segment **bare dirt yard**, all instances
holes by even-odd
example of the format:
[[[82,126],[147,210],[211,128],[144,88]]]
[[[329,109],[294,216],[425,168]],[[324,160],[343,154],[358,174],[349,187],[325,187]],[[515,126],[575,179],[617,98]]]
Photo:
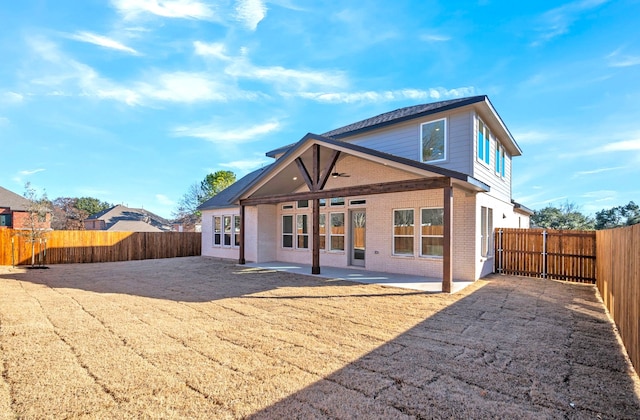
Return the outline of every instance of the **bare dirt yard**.
[[[57,265],[45,270],[0,268],[0,418],[339,418],[640,418],[640,384],[616,338],[615,331],[592,286],[516,277],[491,276],[454,295],[434,294],[247,268],[225,261],[201,257],[81,265]]]

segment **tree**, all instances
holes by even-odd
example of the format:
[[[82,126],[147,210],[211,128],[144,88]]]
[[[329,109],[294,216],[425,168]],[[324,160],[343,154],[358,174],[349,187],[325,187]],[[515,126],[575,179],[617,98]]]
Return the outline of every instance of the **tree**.
[[[42,196],[38,196],[35,190],[28,181],[25,185],[25,191],[24,196],[30,203],[27,209],[27,229],[19,231],[21,235],[27,238],[32,245],[32,267],[35,267],[35,244],[44,242],[46,247],[47,220],[51,212],[50,204],[45,192]],[[39,263],[43,265],[43,255],[39,251]]]
[[[174,211],[174,217],[181,222],[188,228],[200,222],[201,212],[197,209],[200,205],[232,184],[236,181],[236,175],[230,171],[221,170],[214,173],[209,174],[199,183],[192,184],[180,200],[178,204],[178,208]]]
[[[631,200],[627,205],[614,207],[609,209],[604,209],[600,211],[596,212],[595,224],[595,228],[599,230],[604,229],[609,229],[624,226],[629,226],[635,224],[640,223],[640,207]]]
[[[578,211],[578,205],[567,202],[558,208],[549,205],[541,210],[535,210],[531,218],[532,225],[536,227],[555,229],[576,230],[594,230],[594,222],[592,218],[584,215]]]
[[[84,220],[89,216],[113,206],[106,202],[102,202],[96,198],[88,197],[75,198],[73,197],[58,197],[51,203],[53,208],[53,218],[51,227],[56,230],[84,230]]]

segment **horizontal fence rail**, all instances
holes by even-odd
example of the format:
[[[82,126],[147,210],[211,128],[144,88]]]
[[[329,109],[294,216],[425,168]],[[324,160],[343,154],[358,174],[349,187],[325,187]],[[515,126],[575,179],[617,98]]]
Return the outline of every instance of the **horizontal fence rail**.
[[[596,236],[595,231],[583,231],[563,230],[502,228],[495,231],[495,272],[504,274],[536,277],[586,283],[596,283]]]
[[[620,336],[636,371],[640,374],[640,224],[629,227],[597,231],[597,280],[596,285],[605,305],[618,328]]]
[[[187,232],[119,232],[97,231],[51,231],[38,238],[32,243],[25,231],[9,229],[0,229],[0,265],[25,265],[34,263],[38,265],[74,263],[110,262],[134,260],[168,258],[201,255],[201,233]]]

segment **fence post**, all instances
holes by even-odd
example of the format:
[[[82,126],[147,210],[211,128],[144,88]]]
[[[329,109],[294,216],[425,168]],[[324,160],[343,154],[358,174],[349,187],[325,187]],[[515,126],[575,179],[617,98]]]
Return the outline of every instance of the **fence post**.
[[[502,229],[498,229],[498,239],[497,243],[498,247],[498,253],[497,264],[498,262],[497,272],[501,274],[503,271],[503,247],[502,245],[503,231]]]
[[[545,228],[542,233],[543,240],[542,247],[542,259],[543,257],[542,266],[542,278],[546,278],[547,276],[547,232]]]

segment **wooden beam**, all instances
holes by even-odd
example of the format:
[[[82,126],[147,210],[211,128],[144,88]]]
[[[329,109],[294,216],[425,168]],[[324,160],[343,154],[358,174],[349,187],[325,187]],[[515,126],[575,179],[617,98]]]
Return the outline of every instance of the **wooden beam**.
[[[444,208],[443,222],[444,226],[443,251],[443,269],[442,292],[447,293],[452,293],[452,279],[453,265],[452,258],[453,240],[452,236],[453,230],[453,189],[450,183],[443,188]]]
[[[299,157],[295,159],[295,163],[296,163],[303,178],[309,189],[309,190],[313,191],[315,186],[304,164],[304,163],[300,157]]]
[[[324,198],[347,197],[361,195],[372,195],[390,193],[422,190],[439,189],[452,186],[450,177],[437,177],[435,178],[423,178],[408,180],[354,186],[325,190],[303,192],[273,195],[262,197],[253,197],[240,200],[240,205],[275,204],[283,202],[301,200],[310,200]]]
[[[313,199],[312,204],[312,267],[311,274],[320,274],[320,243],[319,220],[320,212],[319,199]]]
[[[339,157],[341,152],[337,150],[334,150],[330,160],[327,165],[324,169],[318,183],[318,190],[323,190],[332,172]]]
[[[245,207],[243,204],[240,208],[240,232],[239,239],[240,237],[239,252],[239,264],[246,264],[245,257]]]

